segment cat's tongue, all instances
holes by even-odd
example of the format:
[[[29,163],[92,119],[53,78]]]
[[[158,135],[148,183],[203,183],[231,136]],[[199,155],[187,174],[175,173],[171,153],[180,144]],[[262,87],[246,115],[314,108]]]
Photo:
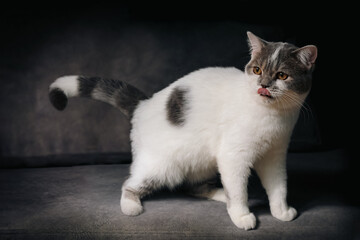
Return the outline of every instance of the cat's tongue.
[[[267,90],[269,89],[263,88],[259,88],[257,92],[259,94],[263,96],[270,97],[271,97],[271,95],[269,91]]]

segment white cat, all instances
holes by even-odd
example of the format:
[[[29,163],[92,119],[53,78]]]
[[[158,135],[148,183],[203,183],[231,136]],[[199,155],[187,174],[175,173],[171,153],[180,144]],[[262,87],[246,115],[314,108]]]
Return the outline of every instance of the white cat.
[[[57,109],[62,110],[66,107],[68,97],[78,96],[94,98],[111,104],[123,111],[130,119],[132,124],[131,135],[133,161],[130,171],[130,177],[122,186],[121,209],[125,215],[140,215],[143,211],[140,199],[155,190],[165,187],[173,188],[184,183],[193,186],[191,194],[225,202],[231,219],[236,226],[247,230],[256,227],[256,219],[248,207],[247,183],[251,168],[255,169],[268,195],[272,216],[284,221],[292,221],[297,215],[296,209],[288,206],[286,199],[287,192],[286,181],[286,157],[289,140],[303,102],[311,88],[311,75],[317,55],[317,48],[312,45],[299,48],[287,43],[266,42],[248,31],[248,38],[251,51],[251,60],[245,67],[245,72],[232,68],[213,67],[197,70],[176,81],[150,98],[134,87],[122,81],[109,79],[68,76],[57,79],[50,87],[50,100]],[[220,175],[224,189],[212,188],[206,182],[216,176],[218,171]]]

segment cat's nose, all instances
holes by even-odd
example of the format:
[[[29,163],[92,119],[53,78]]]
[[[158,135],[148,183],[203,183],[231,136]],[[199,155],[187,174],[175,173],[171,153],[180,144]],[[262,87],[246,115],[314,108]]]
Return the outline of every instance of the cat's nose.
[[[270,85],[261,84],[261,87],[264,88],[268,88],[269,86]]]

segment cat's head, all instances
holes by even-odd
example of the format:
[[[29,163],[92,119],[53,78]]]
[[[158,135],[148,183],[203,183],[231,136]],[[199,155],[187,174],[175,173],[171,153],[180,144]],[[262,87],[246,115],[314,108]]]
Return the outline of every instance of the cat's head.
[[[251,55],[251,59],[245,67],[245,71],[255,92],[261,101],[267,104],[272,104],[281,108],[299,107],[305,99],[311,88],[311,75],[314,68],[314,64],[317,57],[317,48],[313,45],[309,45],[299,48],[289,43],[277,42],[268,42],[256,36],[250,32],[247,32]]]

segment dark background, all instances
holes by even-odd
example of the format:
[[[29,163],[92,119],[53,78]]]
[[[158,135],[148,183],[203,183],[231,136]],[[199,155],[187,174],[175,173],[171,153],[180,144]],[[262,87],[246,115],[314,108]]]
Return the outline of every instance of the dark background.
[[[245,32],[249,30],[268,41],[287,41],[300,46],[315,44],[319,51],[313,82],[313,87],[294,133],[290,151],[294,152],[325,151],[343,148],[346,155],[346,171],[352,172],[356,167],[356,116],[357,112],[356,85],[357,81],[356,64],[350,60],[354,55],[356,37],[353,30],[352,5],[331,3],[315,6],[310,2],[299,1],[291,4],[282,1],[270,2],[238,1],[232,4],[219,3],[194,6],[179,2],[163,3],[97,3],[77,4],[64,2],[35,4],[9,4],[1,10],[0,79],[0,137],[2,166],[21,166],[26,158],[68,154],[101,153],[128,153],[130,149],[128,139],[129,123],[119,112],[104,104],[81,99],[72,99],[65,112],[58,112],[52,108],[47,99],[47,86],[59,76],[74,74],[108,77],[125,80],[137,86],[150,95],[187,73],[202,67],[213,66],[234,66],[242,69],[249,59]]]

